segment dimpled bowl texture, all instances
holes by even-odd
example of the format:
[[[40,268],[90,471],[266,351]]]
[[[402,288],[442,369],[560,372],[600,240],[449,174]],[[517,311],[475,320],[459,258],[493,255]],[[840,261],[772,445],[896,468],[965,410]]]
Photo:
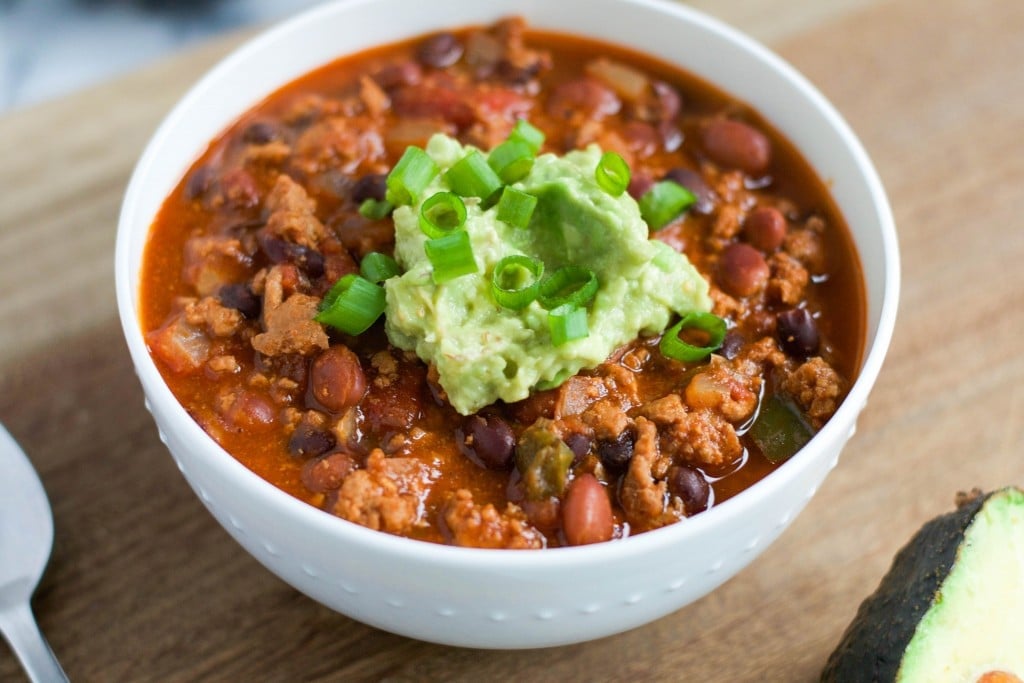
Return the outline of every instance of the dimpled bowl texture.
[[[348,0],[324,5],[265,32],[225,59],[186,95],[157,130],[136,167],[122,207],[116,248],[116,278],[120,316],[133,361],[161,437],[198,497],[237,542],[283,580],[314,599],[350,617],[388,631],[438,643],[485,648],[527,648],[580,642],[627,630],[654,620],[702,597],[737,573],[777,538],[813,496],[850,436],[879,370],[892,333],[899,287],[898,250],[891,212],[875,170],[852,132],[825,99],[789,66],[757,43],[715,20],[678,4],[649,0],[435,0],[427,4],[399,0]],[[523,15],[533,27],[578,34],[633,47],[689,70],[753,106],[794,142],[830,187],[850,226],[860,255],[867,287],[867,343],[859,378],[833,419],[783,467],[739,495],[682,523],[620,541],[582,547],[527,551],[462,549],[409,540],[366,529],[329,515],[287,495],[250,472],[209,438],[173,397],[148,354],[138,321],[139,267],[149,228],[163,201],[212,138],[269,93],[314,68],[348,53],[446,28],[487,23],[511,14]]]

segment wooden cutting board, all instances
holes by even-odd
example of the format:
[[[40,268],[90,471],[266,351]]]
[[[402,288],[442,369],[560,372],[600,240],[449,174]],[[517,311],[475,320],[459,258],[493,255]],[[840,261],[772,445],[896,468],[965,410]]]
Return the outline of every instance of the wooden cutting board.
[[[705,0],[695,3],[768,43],[818,85],[852,124],[877,164],[894,206],[903,254],[904,285],[895,341],[874,393],[840,465],[789,531],[750,567],[708,597],[644,628],[593,643],[530,652],[478,652],[416,642],[359,624],[318,605],[272,576],[230,539],[191,493],[158,440],[123,344],[114,304],[112,258],[118,208],[131,168],[159,120],[190,83],[241,39],[236,36],[71,97],[0,117],[0,416],[39,469],[54,508],[57,543],[34,605],[42,627],[73,681],[318,680],[578,680],[813,681],[862,598],[876,586],[894,554],[924,520],[950,509],[957,489],[1024,484],[1024,8],[1020,0],[792,0]],[[0,645],[0,680],[23,680],[14,657]]]

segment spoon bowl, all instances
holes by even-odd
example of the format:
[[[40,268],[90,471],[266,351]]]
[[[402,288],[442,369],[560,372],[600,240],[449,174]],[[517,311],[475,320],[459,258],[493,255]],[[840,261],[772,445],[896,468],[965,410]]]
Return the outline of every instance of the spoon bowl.
[[[18,657],[32,681],[67,681],[64,673],[38,628],[30,608],[30,600],[48,562],[53,540],[53,525],[52,514],[45,491],[34,469],[24,453],[4,427],[0,425],[0,497],[0,630]]]

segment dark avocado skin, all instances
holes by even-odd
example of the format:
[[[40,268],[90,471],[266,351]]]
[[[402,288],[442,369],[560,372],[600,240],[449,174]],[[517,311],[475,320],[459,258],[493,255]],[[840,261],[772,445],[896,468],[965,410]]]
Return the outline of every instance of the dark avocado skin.
[[[895,680],[905,651],[919,622],[931,605],[938,590],[952,568],[966,530],[991,493],[978,496],[955,511],[929,521],[895,557],[892,565],[875,592],[862,603],[857,614],[829,659],[820,679],[828,683],[890,682]]]

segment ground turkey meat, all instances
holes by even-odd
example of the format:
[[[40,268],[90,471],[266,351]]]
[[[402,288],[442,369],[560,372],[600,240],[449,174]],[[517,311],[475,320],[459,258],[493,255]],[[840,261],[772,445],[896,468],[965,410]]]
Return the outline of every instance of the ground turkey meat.
[[[832,367],[819,357],[814,357],[802,364],[792,373],[787,376],[783,383],[783,389],[792,395],[806,412],[814,427],[819,429],[836,410],[841,399],[845,393],[845,383]]]
[[[444,523],[451,536],[451,542],[458,546],[513,549],[536,549],[544,546],[544,537],[526,521],[525,514],[516,506],[509,503],[504,512],[500,512],[491,504],[479,505],[474,502],[472,494],[467,490],[460,488],[444,507],[441,514]]]
[[[673,523],[683,516],[679,510],[667,505],[668,496],[666,482],[655,479],[652,469],[659,458],[659,445],[658,430],[653,422],[640,416],[636,421],[637,438],[629,468],[623,477],[620,492],[620,502],[630,524],[640,531]]]
[[[387,458],[380,449],[374,449],[368,457],[365,469],[353,471],[345,477],[336,496],[329,497],[326,504],[327,510],[342,518],[372,529],[397,534],[408,534],[420,520],[420,508],[426,485],[426,469],[418,460],[411,458]]]
[[[711,410],[703,409],[690,411],[678,394],[671,394],[642,406],[637,412],[658,425],[663,451],[687,463],[717,467],[732,463],[742,455],[742,446],[733,426],[717,413]]]
[[[296,292],[284,299],[283,267],[276,266],[267,274],[263,292],[263,313],[262,320],[264,332],[252,338],[252,347],[265,356],[275,356],[291,353],[306,355],[328,348],[329,339],[322,325],[312,319],[317,315],[320,298]]]

